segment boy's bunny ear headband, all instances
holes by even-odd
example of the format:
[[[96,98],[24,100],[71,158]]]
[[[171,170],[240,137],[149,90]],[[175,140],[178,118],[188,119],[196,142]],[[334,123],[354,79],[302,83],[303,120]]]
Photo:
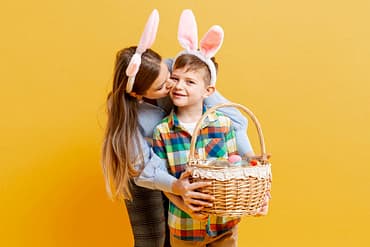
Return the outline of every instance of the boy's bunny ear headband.
[[[131,59],[128,66],[126,70],[126,74],[128,77],[128,81],[126,87],[126,92],[129,93],[132,91],[135,80],[135,77],[139,69],[141,62],[141,56],[145,51],[151,47],[156,37],[159,21],[159,15],[158,10],[154,9],[151,14],[146,24],[145,28],[143,32],[135,53]]]
[[[185,50],[179,53],[175,59],[173,64],[175,64],[176,59],[180,56],[184,54],[189,54],[194,55],[203,61],[208,67],[210,71],[211,75],[211,79],[210,83],[213,87],[216,82],[216,68],[214,64],[211,59],[217,52],[220,48],[223,42],[224,34],[223,30],[220,26],[216,25],[212,26],[204,36],[200,42],[200,50],[198,50],[198,38],[197,25],[194,14],[191,10],[187,9],[182,12],[180,19],[178,31],[178,39],[180,44]]]

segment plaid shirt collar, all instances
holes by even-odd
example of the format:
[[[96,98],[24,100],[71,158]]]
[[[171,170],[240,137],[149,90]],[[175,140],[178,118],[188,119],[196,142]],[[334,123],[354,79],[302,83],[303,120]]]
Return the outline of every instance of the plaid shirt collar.
[[[168,128],[174,130],[178,128],[182,129],[180,125],[180,122],[175,112],[176,108],[176,106],[171,112],[168,117]],[[208,116],[203,122],[201,126],[201,128],[203,128],[209,125],[210,121],[211,122],[217,121],[218,117],[217,116],[216,111],[209,113]],[[207,108],[204,104],[203,106],[202,112],[203,114],[206,112]]]

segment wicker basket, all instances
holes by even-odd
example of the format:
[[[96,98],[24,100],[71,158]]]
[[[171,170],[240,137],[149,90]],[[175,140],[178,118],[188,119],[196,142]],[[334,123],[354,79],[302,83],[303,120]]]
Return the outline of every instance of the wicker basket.
[[[212,195],[216,198],[212,207],[205,207],[201,212],[221,216],[239,216],[256,215],[258,211],[261,207],[265,199],[267,193],[270,189],[271,181],[271,166],[268,160],[262,131],[258,120],[250,110],[242,105],[230,102],[217,105],[207,110],[198,122],[194,130],[191,141],[189,159],[187,169],[191,171],[191,182],[211,182],[212,185],[199,190],[200,192]],[[231,106],[243,110],[253,121],[257,128],[262,155],[257,157],[258,165],[254,166],[249,166],[241,165],[235,166],[226,161],[230,165],[224,166],[214,165],[215,161],[206,160],[202,160],[195,157],[195,146],[198,133],[205,118],[212,112],[221,107],[229,107]],[[248,163],[243,160],[242,162]]]

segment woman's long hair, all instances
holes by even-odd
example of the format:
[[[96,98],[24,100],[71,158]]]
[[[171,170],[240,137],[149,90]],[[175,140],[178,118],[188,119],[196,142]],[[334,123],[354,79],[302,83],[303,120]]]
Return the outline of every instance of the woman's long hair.
[[[119,51],[116,56],[116,60],[114,70],[113,87],[107,98],[107,114],[108,116],[102,150],[102,164],[107,192],[112,199],[131,199],[130,186],[131,178],[138,175],[140,171],[136,170],[135,166],[143,167],[143,156],[142,151],[138,137],[140,135],[138,123],[138,102],[136,98],[129,95],[125,91],[128,78],[125,72],[131,57],[135,54],[136,47],[130,47]],[[155,52],[149,49],[142,56],[142,62],[136,77],[132,92],[134,92],[138,95],[143,95],[147,91],[158,76],[160,72],[161,57]]]

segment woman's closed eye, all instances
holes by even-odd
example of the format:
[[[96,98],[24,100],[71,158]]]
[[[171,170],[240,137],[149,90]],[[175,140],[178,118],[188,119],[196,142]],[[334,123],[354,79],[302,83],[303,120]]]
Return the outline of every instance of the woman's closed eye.
[[[157,88],[155,89],[158,91],[162,90],[165,84],[165,82],[163,83]]]

